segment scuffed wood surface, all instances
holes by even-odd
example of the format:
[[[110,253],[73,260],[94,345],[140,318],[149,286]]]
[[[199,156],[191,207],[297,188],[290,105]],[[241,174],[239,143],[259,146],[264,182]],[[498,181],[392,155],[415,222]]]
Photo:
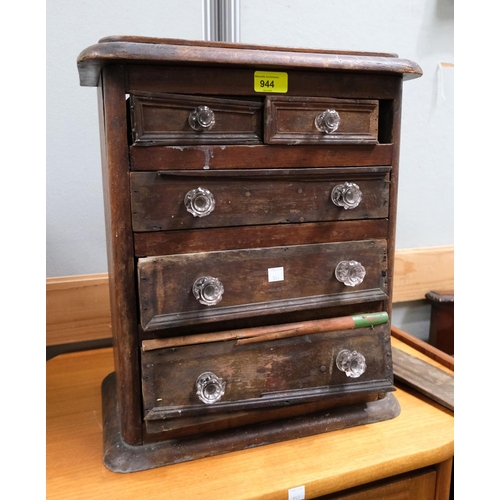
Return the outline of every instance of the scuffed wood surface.
[[[278,170],[274,177],[260,170],[244,171],[212,171],[208,174],[176,171],[169,171],[160,176],[155,172],[134,172],[130,173],[131,187],[132,221],[134,231],[151,231],[182,230],[215,227],[229,227],[326,221],[388,218],[390,180],[381,167],[378,172],[366,172],[362,169],[353,169],[352,173],[336,173],[334,169],[308,169]],[[215,209],[209,216],[197,218],[187,211],[184,200],[186,193],[199,186],[210,191],[215,203]],[[362,200],[355,209],[347,210],[334,204],[331,199],[332,190],[345,182],[355,182],[362,193]],[[213,177],[213,173],[227,174]],[[348,226],[347,233],[352,229]]]
[[[111,338],[108,273],[95,274],[48,278],[46,284],[46,345],[49,346],[101,339]],[[443,276],[443,280],[453,282],[453,265],[448,263],[448,259],[453,259],[453,247],[429,247],[425,248],[396,250],[396,262],[402,257],[409,267],[415,261],[415,272],[403,276],[399,273],[404,272],[404,267],[396,266],[394,293],[395,301],[424,299],[421,290],[431,291],[436,272],[447,272]],[[444,266],[439,271],[433,267],[440,260]]]
[[[317,309],[321,307],[385,299],[386,240],[368,240],[363,241],[275,247],[241,250],[234,250],[140,258],[137,263],[139,307],[142,327],[144,331],[247,317],[258,315]],[[211,276],[219,279],[225,289],[222,301],[208,308],[197,301],[192,292],[193,283],[202,276]],[[353,291],[334,277],[335,269],[339,262],[350,260],[354,254],[367,271],[364,279]],[[268,272],[272,268],[283,269],[284,280],[269,281]]]
[[[168,147],[146,147],[130,146],[130,152],[131,170],[198,170],[205,171],[209,169],[251,169],[256,168],[265,169],[270,168],[277,169],[309,167],[343,167],[355,164],[357,168],[367,166],[390,165],[393,160],[393,144],[380,144],[375,146],[331,145],[320,145],[313,148],[306,145],[297,145],[292,148],[285,145],[267,145],[245,146],[232,145],[224,146],[209,145],[201,146],[183,146],[178,148]]]
[[[238,500],[287,498],[288,489],[301,485],[305,486],[307,498],[317,497],[448,460],[454,453],[453,413],[443,408],[431,405],[399,385],[395,395],[401,406],[401,414],[394,419],[375,424],[332,432],[192,462],[127,475],[112,473],[102,463],[103,448],[100,386],[102,381],[113,369],[113,356],[110,348],[56,356],[47,363],[46,442],[46,498],[50,500],[74,498],[99,499],[123,498],[187,499],[206,498],[208,492],[212,498]],[[393,343],[399,347],[402,343],[393,338]]]
[[[395,379],[403,382],[419,391],[433,400],[451,410],[454,410],[454,376],[435,366],[423,360],[409,354],[395,347],[392,348],[393,366],[393,370]]]
[[[418,352],[426,356],[444,366],[452,372],[454,371],[454,357],[446,353],[424,341],[392,325],[391,328],[391,333],[392,337],[397,339],[404,343],[404,345],[409,345]]]
[[[161,63],[168,64],[184,64],[188,63],[205,65],[209,62],[214,65],[268,67],[277,69],[286,68],[313,68],[325,71],[330,70],[351,72],[356,71],[379,74],[399,74],[405,79],[418,78],[422,73],[421,68],[415,63],[406,59],[402,59],[386,54],[355,52],[331,52],[318,50],[314,52],[304,52],[283,47],[245,46],[227,44],[223,46],[204,42],[194,42],[189,45],[181,41],[169,39],[153,39],[146,37],[107,37],[83,50],[77,58],[81,86],[97,86],[101,69],[107,64],[131,64],[139,62],[143,64]]]

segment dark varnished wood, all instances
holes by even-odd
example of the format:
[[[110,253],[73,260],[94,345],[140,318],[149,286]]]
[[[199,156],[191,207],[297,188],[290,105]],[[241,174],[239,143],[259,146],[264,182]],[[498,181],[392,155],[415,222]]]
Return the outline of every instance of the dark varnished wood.
[[[147,91],[187,94],[200,94],[222,96],[253,96],[260,98],[271,94],[267,92],[254,92],[254,71],[259,68],[246,69],[246,68],[217,67],[217,71],[209,67],[128,65],[127,91],[131,93]],[[287,95],[309,97],[333,97],[357,99],[391,99],[395,97],[398,86],[391,75],[371,75],[348,73],[335,73],[334,77],[330,72],[311,72],[294,69],[287,71],[288,77],[288,88]]]
[[[226,171],[221,175],[212,175],[213,171],[187,175],[182,171],[166,171],[162,174],[154,172],[131,172],[132,229],[139,232],[269,224],[386,218],[388,214],[389,200],[389,176],[384,174],[388,168],[359,170],[351,169],[345,174],[343,170],[325,169],[282,170],[273,175],[273,171]],[[184,201],[185,194],[199,187],[209,190],[215,201],[215,210],[205,217],[196,217],[187,211]],[[355,182],[363,194],[361,202],[356,208],[347,210],[334,204],[331,198],[333,188],[346,182]]]
[[[189,96],[170,94],[135,93],[130,96],[131,123],[133,144],[139,145],[196,144],[257,144],[262,142],[262,103],[258,101],[238,99],[226,99],[203,96]],[[191,112],[199,106],[208,106],[215,114],[215,123],[209,130],[195,131],[189,124],[188,119]]]
[[[137,331],[136,296],[133,243],[130,214],[129,178],[127,174],[129,168],[127,150],[127,122],[123,72],[123,68],[118,65],[103,70],[102,86],[98,90],[101,136],[102,169],[105,204],[105,211],[112,328],[115,350],[114,350],[120,417],[122,424],[123,439],[130,445],[136,445],[142,443],[141,400],[139,376],[139,363]]]
[[[326,409],[330,410],[344,406],[352,407],[353,405],[374,402],[379,399],[379,394],[361,391],[357,393],[345,394],[341,396],[320,399],[312,402],[284,406],[242,409],[219,413],[213,413],[205,415],[199,414],[172,419],[163,419],[147,420],[144,425],[147,430],[146,438],[148,443],[197,435],[219,431],[233,429],[238,427],[243,428],[278,420],[289,419],[293,417],[304,417]]]
[[[140,37],[107,37],[82,52],[77,60],[81,85],[103,84],[102,114],[103,164],[117,382],[107,381],[104,462],[114,471],[140,470],[337,428],[392,418],[399,410],[383,406],[393,389],[389,324],[373,329],[318,333],[276,340],[278,325],[346,316],[355,313],[391,311],[402,81],[422,75],[417,64],[388,54],[292,49]],[[251,345],[240,340],[183,346],[140,353],[139,341],[201,335],[254,327],[272,328],[272,334]],[[229,399],[214,407],[193,401],[192,373],[211,368],[230,376]],[[369,366],[360,379],[338,380],[344,375],[331,363],[340,343],[368,352]],[[201,186],[214,192],[217,206],[210,216],[194,219],[183,207],[186,191]],[[362,205],[351,211],[332,206],[329,193],[336,182],[356,182],[363,193]],[[192,291],[193,283],[202,276],[217,276],[225,286],[222,301],[213,306],[200,305]],[[333,276],[339,260],[358,260],[367,270],[363,283],[349,288]],[[254,87],[254,71],[269,70],[288,73],[288,88],[277,94]],[[325,108],[340,110],[342,127],[328,139],[314,130],[314,116]],[[201,132],[190,129],[188,115],[196,105],[209,105],[216,114],[216,126]],[[268,270],[283,267],[284,280],[269,280]],[[242,368],[243,379],[227,371],[232,367]],[[109,393],[110,387],[118,393],[116,403]],[[119,423],[118,439],[110,428]]]
[[[335,146],[313,146],[309,145],[289,147],[284,145],[230,146],[218,146],[214,145],[202,146],[152,147],[147,148],[132,146],[130,152],[131,170],[176,170],[181,169],[192,170],[256,168],[269,169],[307,167],[334,167],[391,165],[393,154],[393,144],[358,146],[347,145]]]
[[[288,310],[311,309],[343,303],[360,302],[385,298],[386,248],[385,239],[353,242],[317,244],[190,254],[143,258],[138,260],[139,292],[139,305],[142,329],[153,330],[186,324],[281,312]],[[217,305],[207,306],[200,304],[193,295],[192,288],[195,281],[202,276],[210,276],[221,280],[225,291],[222,299]],[[356,260],[364,266],[367,271],[364,281],[355,287],[347,287],[335,278],[335,269],[339,261]],[[268,269],[282,267],[285,280],[268,282]]]
[[[390,135],[386,138],[394,144],[394,148],[391,175],[390,193],[389,218],[392,222],[389,227],[389,234],[387,243],[388,257],[388,267],[387,272],[388,294],[389,298],[385,304],[385,309],[392,318],[392,301],[396,237],[396,225],[399,175],[399,160],[401,132],[402,81],[399,81],[399,90],[397,95],[390,105],[385,102],[384,113],[391,114],[392,118],[390,121],[393,126],[385,132]]]
[[[265,104],[265,133],[264,142],[271,144],[287,144],[291,145],[336,143],[341,144],[378,144],[378,100],[362,100],[271,96],[267,96]],[[315,118],[325,110],[335,110],[341,119],[337,130],[332,133],[322,133],[315,127]]]
[[[259,408],[281,407],[324,399],[337,400],[346,393],[353,394],[362,392],[376,394],[383,391],[393,390],[391,365],[387,363],[383,354],[388,342],[388,327],[383,325],[372,328],[365,328],[357,331],[345,330],[271,341],[264,344],[237,345],[235,341],[230,341],[149,351],[142,354],[142,364],[145,381],[143,385],[145,420],[149,421],[208,415]],[[203,372],[212,372],[225,382],[225,391],[220,401],[212,404],[204,404],[196,394],[196,380]],[[367,371],[357,379],[349,378],[334,366],[336,358],[341,349],[356,350],[366,356]],[[168,428],[168,421],[163,423]]]
[[[425,296],[427,300],[431,305],[431,315],[429,331],[429,344],[450,355],[454,354],[454,290],[440,290],[438,291],[430,291]]]
[[[120,42],[160,44],[188,46],[214,47],[223,49],[239,47],[237,48],[264,50],[284,50],[284,47],[257,45],[253,44],[233,43],[221,41],[212,41],[190,40],[171,38],[166,38],[142,36],[118,35],[111,35],[99,39],[98,43]],[[393,53],[369,52],[362,51],[330,50],[322,49],[317,51],[322,53],[336,55],[368,55],[388,57],[392,57],[397,58],[398,56]],[[287,47],[285,50],[292,52],[310,53],[311,49],[297,47],[293,48]]]
[[[128,38],[109,38],[87,48],[80,53],[77,59],[81,86],[96,86],[102,67],[107,64],[131,64],[139,62],[153,64],[188,64],[205,66],[209,63],[214,66],[220,65],[231,66],[249,66],[263,69],[270,68],[305,68],[326,71],[351,72],[362,71],[367,73],[396,75],[406,79],[417,78],[422,74],[421,68],[411,61],[384,54],[378,55],[374,53],[351,53],[347,52],[335,53],[320,50],[294,51],[291,58],[289,48],[274,47],[270,49],[264,46],[245,46],[229,45],[222,47],[205,43],[181,44],[173,40],[166,40],[162,43],[142,37],[138,39]]]
[[[116,397],[116,379],[113,373],[104,379],[102,386],[104,447],[103,458],[105,464],[111,471],[125,473],[134,472],[254,447],[341,429],[348,427],[364,425],[394,418],[399,415],[401,408],[396,398],[390,393],[381,399],[362,402],[325,409],[321,409],[313,413],[266,421],[257,426],[249,425],[207,433],[155,442],[146,443],[141,446],[130,446],[122,440]],[[263,435],[267,436],[265,442],[261,441]]]
[[[388,219],[368,220],[274,225],[182,230],[165,232],[161,231],[134,234],[135,253],[137,257],[166,255],[207,251],[252,248],[271,246],[296,245],[311,243],[321,243],[386,238],[388,230]]]

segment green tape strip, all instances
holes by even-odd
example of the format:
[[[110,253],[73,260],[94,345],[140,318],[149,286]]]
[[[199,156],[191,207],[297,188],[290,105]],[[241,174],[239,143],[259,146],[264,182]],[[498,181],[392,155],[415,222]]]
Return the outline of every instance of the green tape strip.
[[[373,313],[369,313],[356,315],[351,316],[354,321],[355,328],[366,327],[381,324],[387,323],[389,321],[389,317],[387,312],[377,312]]]

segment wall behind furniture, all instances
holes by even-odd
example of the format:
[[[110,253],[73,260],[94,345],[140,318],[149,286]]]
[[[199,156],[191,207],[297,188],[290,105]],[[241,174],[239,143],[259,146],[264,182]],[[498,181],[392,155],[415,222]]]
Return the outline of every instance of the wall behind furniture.
[[[158,37],[202,39],[202,0],[142,0],[84,1],[47,0],[47,50],[46,151],[47,171],[46,175],[47,221],[46,231],[47,277],[66,276],[107,272],[107,266],[102,185],[97,93],[96,87],[80,87],[76,59],[82,50],[108,35],[140,35]]]
[[[404,83],[398,223],[396,245],[397,249],[447,245],[453,245],[453,46],[454,0],[359,0],[355,2],[336,0],[301,1],[297,0],[240,0],[240,42],[247,43],[331,49],[391,52],[415,61],[423,68],[423,78]],[[144,0],[139,4],[134,0],[69,2],[62,0],[47,0],[47,135],[46,206],[47,276],[54,277],[107,272],[99,142],[96,88],[79,87],[76,59],[80,51],[107,35],[137,35],[193,39],[202,39],[202,0]],[[423,301],[395,305],[393,323],[421,338],[427,337],[430,306]]]

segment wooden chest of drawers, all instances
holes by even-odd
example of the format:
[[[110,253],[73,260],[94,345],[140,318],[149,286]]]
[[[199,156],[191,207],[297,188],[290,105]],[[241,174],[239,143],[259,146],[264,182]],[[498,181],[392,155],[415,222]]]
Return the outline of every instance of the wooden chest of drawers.
[[[420,76],[419,65],[390,54],[334,52],[133,37],[108,37],[81,52],[78,61],[81,85],[98,87],[115,362],[115,372],[103,382],[105,462],[109,469],[123,472],[150,468],[397,416],[399,407],[394,395],[390,341],[390,324],[402,81]]]

